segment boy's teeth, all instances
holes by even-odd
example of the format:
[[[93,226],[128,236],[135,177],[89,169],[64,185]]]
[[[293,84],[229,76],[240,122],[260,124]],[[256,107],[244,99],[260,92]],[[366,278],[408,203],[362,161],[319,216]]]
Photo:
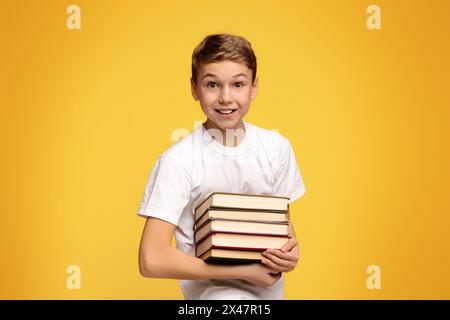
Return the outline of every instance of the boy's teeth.
[[[229,114],[233,112],[233,110],[229,109],[231,110],[217,110],[219,113],[224,114]]]

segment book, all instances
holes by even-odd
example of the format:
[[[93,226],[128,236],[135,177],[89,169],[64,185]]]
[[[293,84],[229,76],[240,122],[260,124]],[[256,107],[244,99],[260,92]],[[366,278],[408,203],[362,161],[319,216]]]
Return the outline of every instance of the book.
[[[287,236],[289,223],[288,221],[262,222],[244,221],[216,218],[211,218],[198,227],[195,231],[194,241],[197,243],[201,240],[208,234],[212,232],[220,232],[243,233],[251,234],[274,235]]]
[[[214,209],[208,208],[205,212],[197,221],[195,224],[196,227],[202,225],[206,221],[213,218],[232,219],[246,221],[273,221],[271,222],[287,221],[287,212],[269,212],[249,210],[246,211],[237,209],[238,210],[228,209]]]
[[[197,221],[208,208],[222,208],[245,209],[268,211],[272,211],[287,212],[288,208],[288,202],[289,198],[284,197],[261,195],[256,195],[233,193],[214,192],[204,200],[201,204],[197,206],[194,212],[194,220]]]
[[[196,244],[196,257],[200,256],[208,250],[211,249],[244,250],[251,251],[264,251],[269,248],[279,249],[289,240],[288,236],[260,235],[236,233],[212,232]]]
[[[260,251],[231,250],[223,249],[217,249],[213,248],[208,250],[198,257],[208,263],[234,264],[249,263],[260,262],[262,255]]]

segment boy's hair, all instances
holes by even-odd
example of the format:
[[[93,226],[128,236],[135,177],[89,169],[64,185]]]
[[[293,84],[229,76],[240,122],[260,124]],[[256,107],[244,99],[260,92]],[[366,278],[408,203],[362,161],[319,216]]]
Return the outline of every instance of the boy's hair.
[[[203,40],[194,50],[192,56],[192,81],[196,84],[198,73],[202,64],[225,61],[231,61],[245,64],[252,72],[252,82],[256,79],[257,64],[256,57],[249,41],[239,36],[228,34],[214,34],[206,36]]]

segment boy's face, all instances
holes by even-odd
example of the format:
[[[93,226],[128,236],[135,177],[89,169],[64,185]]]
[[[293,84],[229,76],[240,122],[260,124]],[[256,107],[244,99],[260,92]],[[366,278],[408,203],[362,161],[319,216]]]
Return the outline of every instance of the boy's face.
[[[249,110],[250,103],[256,96],[258,88],[258,82],[256,78],[252,84],[252,71],[244,64],[231,61],[221,61],[202,65],[198,73],[196,85],[191,79],[191,88],[192,94],[195,100],[199,100],[203,111],[209,120],[219,129],[223,131],[227,129],[235,129],[241,127],[242,119]]]

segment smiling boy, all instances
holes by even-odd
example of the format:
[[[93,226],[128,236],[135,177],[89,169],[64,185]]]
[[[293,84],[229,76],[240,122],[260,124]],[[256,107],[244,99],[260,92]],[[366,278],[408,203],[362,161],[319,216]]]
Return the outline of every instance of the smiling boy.
[[[261,263],[233,266],[208,264],[195,257],[193,210],[213,192],[241,193],[289,197],[290,204],[306,192],[290,141],[278,133],[257,127],[243,120],[249,109],[251,101],[256,97],[258,90],[257,67],[256,58],[250,43],[242,37],[228,34],[209,35],[195,48],[192,57],[191,91],[195,100],[199,101],[207,120],[191,133],[173,145],[159,157],[150,174],[138,213],[147,218],[141,240],[139,254],[139,268],[143,277],[180,279],[180,285],[186,299],[284,299],[284,272],[293,271],[300,256],[292,223],[289,227],[290,238],[280,250],[272,249],[265,250]],[[176,238],[176,248],[171,247],[171,240],[174,233]]]

